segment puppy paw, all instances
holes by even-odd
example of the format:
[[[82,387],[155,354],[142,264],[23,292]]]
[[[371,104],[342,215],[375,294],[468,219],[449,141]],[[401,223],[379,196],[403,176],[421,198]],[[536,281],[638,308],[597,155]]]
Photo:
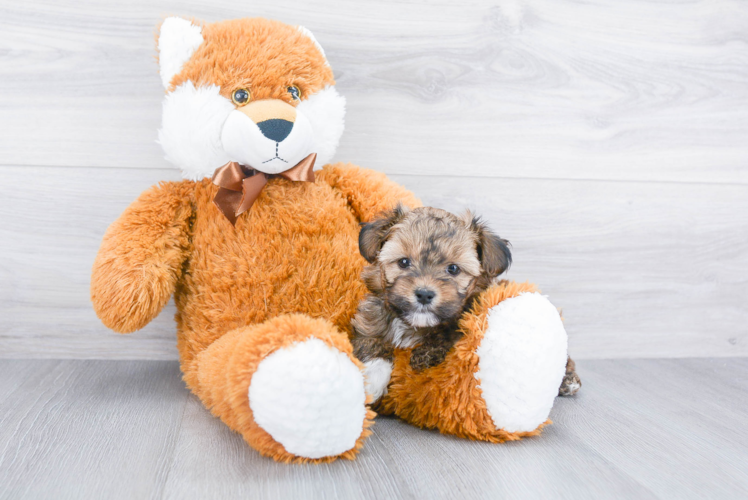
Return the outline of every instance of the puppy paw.
[[[393,365],[391,361],[380,358],[374,358],[364,363],[365,392],[371,397],[371,404],[376,403],[382,396],[387,394],[387,389],[391,376]]]
[[[419,372],[437,365],[445,359],[447,353],[442,350],[430,348],[423,346],[414,349],[411,354],[410,365],[414,371]]]
[[[575,372],[574,374],[565,376],[559,389],[559,396],[572,396],[576,394],[581,387],[581,381],[578,375]]]
[[[581,380],[575,370],[575,363],[571,358],[567,358],[566,372],[559,389],[558,396],[572,396],[578,392],[581,387]]]
[[[582,382],[579,377],[576,373],[572,373],[566,375],[561,383],[561,387],[558,388],[558,396],[572,396],[577,393],[582,386]]]

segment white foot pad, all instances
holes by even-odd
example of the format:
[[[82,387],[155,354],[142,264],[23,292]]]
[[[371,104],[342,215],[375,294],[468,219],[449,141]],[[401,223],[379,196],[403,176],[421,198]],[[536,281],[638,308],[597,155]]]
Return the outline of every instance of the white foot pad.
[[[364,363],[365,387],[366,393],[372,397],[372,404],[378,401],[383,395],[387,394],[387,388],[390,380],[393,367],[392,362],[379,358],[374,358]]]
[[[488,328],[480,345],[476,352],[479,357],[479,368],[475,375],[478,380],[489,413],[496,428],[512,432],[524,432],[534,430],[547,419],[565,372],[567,356],[567,337],[558,311],[545,297],[537,293],[523,293],[516,297],[505,300],[490,310],[488,317]]]
[[[362,431],[366,413],[363,375],[356,365],[344,354],[315,337],[274,352],[261,362],[252,379],[249,389],[249,402],[255,421],[290,453],[307,458],[319,458],[338,455],[353,448]]]

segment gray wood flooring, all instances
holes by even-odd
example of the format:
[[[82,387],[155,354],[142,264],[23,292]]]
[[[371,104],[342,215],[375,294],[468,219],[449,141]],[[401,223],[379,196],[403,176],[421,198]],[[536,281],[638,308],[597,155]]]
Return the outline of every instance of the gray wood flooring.
[[[577,397],[557,400],[551,416],[555,422],[541,437],[503,445],[472,442],[421,430],[390,418],[378,418],[374,434],[357,460],[321,465],[288,466],[261,457],[219,421],[211,416],[183,386],[177,363],[169,361],[0,360],[0,499],[163,498],[303,498],[347,499],[370,498],[594,498],[745,498],[748,494],[748,358],[699,359],[599,360],[580,362],[578,368],[585,385]]]
[[[416,192],[427,203],[457,211],[471,206],[514,245],[515,264],[509,278],[535,281],[566,314],[572,354],[578,358],[712,356],[748,356],[748,9],[745,2],[732,0],[502,0],[356,1],[178,0],[0,0],[0,263],[0,358],[76,358],[175,359],[173,306],[143,331],[125,338],[107,331],[91,312],[88,288],[91,264],[105,229],[142,190],[159,181],[178,178],[155,143],[163,94],[154,57],[153,29],[164,15],[193,16],[211,21],[246,16],[265,16],[308,26],[326,49],[348,109],[347,124],[336,159],[383,171]]]

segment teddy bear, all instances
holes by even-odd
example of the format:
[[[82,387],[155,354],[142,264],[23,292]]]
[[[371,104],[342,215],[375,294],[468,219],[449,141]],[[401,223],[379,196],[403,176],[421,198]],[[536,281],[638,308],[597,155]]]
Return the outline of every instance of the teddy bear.
[[[441,364],[418,373],[409,368],[409,349],[399,350],[390,366],[366,367],[351,354],[351,320],[367,291],[360,277],[366,262],[358,250],[359,226],[399,203],[415,208],[422,204],[413,194],[380,173],[344,163],[329,164],[344,128],[345,99],[338,94],[326,53],[308,29],[258,17],[208,23],[170,16],[161,23],[157,37],[158,63],[165,94],[158,140],[167,160],[182,170],[183,181],[163,182],[141,194],[106,231],[92,270],[91,299],[98,317],[109,328],[122,334],[136,331],[155,318],[173,295],[176,304],[177,344],[185,384],[207,408],[261,454],[283,462],[325,461],[355,457],[372,431],[375,414],[365,387],[386,370],[391,377],[386,393],[377,406],[378,413],[393,414],[412,424],[471,439],[499,442],[537,435],[547,420],[567,362],[567,337],[557,310],[532,284],[503,281],[485,291],[459,321],[463,335]]]

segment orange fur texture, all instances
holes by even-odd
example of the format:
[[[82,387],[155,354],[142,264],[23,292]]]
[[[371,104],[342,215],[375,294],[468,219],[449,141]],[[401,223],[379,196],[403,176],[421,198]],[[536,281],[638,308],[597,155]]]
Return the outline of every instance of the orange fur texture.
[[[209,180],[165,182],[144,192],[107,230],[92,270],[91,297],[96,313],[106,326],[121,333],[136,331],[153,319],[174,294],[177,310],[177,343],[185,382],[207,407],[262,454],[281,461],[307,461],[290,453],[255,423],[248,401],[248,388],[258,364],[269,354],[296,341],[315,337],[346,354],[355,364],[349,339],[350,321],[366,290],[359,276],[366,262],[358,253],[359,224],[400,203],[414,207],[421,205],[414,195],[378,173],[347,164],[334,164],[317,171],[314,183],[297,183],[278,178],[271,179],[251,208],[232,226],[212,202],[218,188]],[[332,72],[312,41],[294,27],[263,19],[243,19],[203,25],[204,42],[171,82],[171,89],[189,79],[196,85],[215,84],[227,98],[235,88],[252,87],[252,99],[276,98],[296,105],[285,88],[294,84],[307,96],[334,82]],[[406,351],[398,354],[390,391],[380,408],[415,424],[474,439],[502,442],[538,432],[515,434],[493,430],[474,377],[478,357],[473,353],[483,335],[487,307],[532,286],[508,284],[488,291],[461,323],[465,335],[443,364],[416,375],[409,370]],[[368,434],[374,413],[369,411],[355,447],[339,456],[353,459]],[[338,457],[328,457],[311,461],[328,461]]]
[[[421,204],[412,194],[383,175],[351,165],[334,164],[317,171],[315,183],[296,183],[280,178],[271,179],[250,211],[240,216],[234,228],[212,202],[218,188],[210,180],[163,183],[143,193],[106,232],[92,272],[92,302],[99,317],[110,329],[125,333],[140,329],[156,316],[174,292],[177,309],[177,341],[184,378],[189,388],[220,418],[262,454],[283,461],[306,461],[290,454],[255,424],[246,398],[253,370],[265,356],[295,340],[316,337],[348,355],[356,363],[349,340],[350,320],[366,290],[359,277],[365,264],[357,249],[359,224],[400,201],[414,207]],[[356,447],[340,456],[351,459],[360,448],[374,414],[370,413]]]
[[[295,106],[299,102],[292,99],[286,90],[291,84],[299,88],[302,97],[316,93],[324,87],[335,83],[332,71],[312,41],[292,26],[276,21],[260,18],[232,20],[203,25],[202,34],[205,40],[181,71],[172,81],[169,91],[190,80],[195,86],[216,85],[220,87],[222,95],[229,99],[233,91],[240,88],[251,88],[251,100],[270,99],[281,99]],[[251,39],[255,43],[246,43]]]
[[[326,320],[314,319],[302,314],[286,314],[274,318],[260,324],[236,329],[224,335],[198,356],[197,379],[203,401],[213,414],[222,418],[227,425],[241,434],[251,446],[276,460],[286,462],[326,462],[338,458],[353,459],[363,445],[364,439],[371,434],[369,427],[373,424],[374,412],[368,410],[363,430],[357,441],[355,447],[338,456],[314,460],[298,457],[288,452],[255,422],[249,403],[247,389],[258,366],[268,353],[313,336],[346,354],[361,368],[361,364],[352,356],[352,349],[347,337]]]

